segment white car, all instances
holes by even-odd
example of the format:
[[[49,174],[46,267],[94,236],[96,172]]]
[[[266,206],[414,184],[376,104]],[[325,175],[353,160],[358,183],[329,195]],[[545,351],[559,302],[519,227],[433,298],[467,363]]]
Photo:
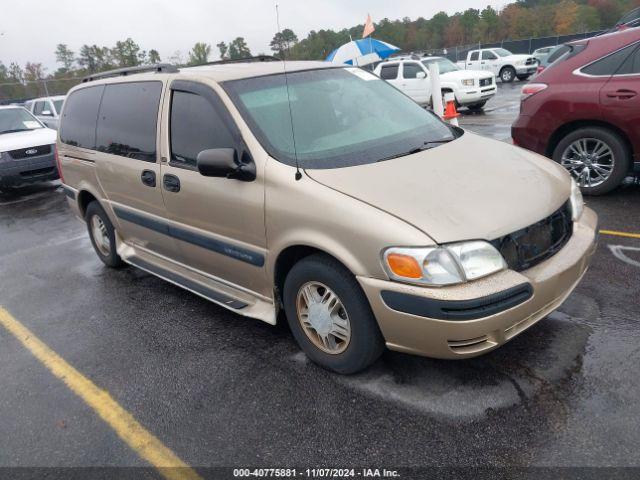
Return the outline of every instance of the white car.
[[[466,61],[458,62],[459,67],[469,70],[483,70],[491,72],[500,78],[502,82],[507,83],[512,82],[516,78],[523,81],[527,79],[537,71],[537,61],[532,55],[514,54],[507,50],[502,48],[491,48],[487,49],[472,50],[468,52]]]
[[[25,103],[25,107],[35,116],[48,127],[57,130],[59,125],[59,121],[61,114],[65,96],[55,96],[51,97],[44,97],[30,100]]]
[[[489,72],[481,71],[463,70],[446,58],[440,57],[419,57],[413,56],[396,58],[379,64],[375,69],[375,73],[402,91],[417,102],[423,105],[429,105],[431,101],[431,82],[429,76],[429,64],[435,62],[439,65],[441,87],[443,93],[453,93],[458,106],[464,106],[472,110],[478,110],[483,108],[487,101],[495,95],[497,90],[496,86],[495,75]]]
[[[0,107],[0,187],[8,187],[56,179],[59,177],[55,156],[56,131],[45,127],[42,123],[23,107],[11,106]]]

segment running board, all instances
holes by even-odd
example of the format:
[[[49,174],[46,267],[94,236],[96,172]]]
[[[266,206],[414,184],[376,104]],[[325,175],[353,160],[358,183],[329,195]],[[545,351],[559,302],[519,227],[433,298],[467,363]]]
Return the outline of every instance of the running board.
[[[181,287],[206,299],[235,310],[241,310],[249,305],[248,304],[232,298],[222,293],[200,284],[175,273],[153,264],[139,258],[130,258],[125,261],[138,268],[163,279],[171,283]]]

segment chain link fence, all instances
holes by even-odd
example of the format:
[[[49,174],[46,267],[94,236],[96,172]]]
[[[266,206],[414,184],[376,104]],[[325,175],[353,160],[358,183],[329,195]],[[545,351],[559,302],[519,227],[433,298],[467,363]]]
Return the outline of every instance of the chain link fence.
[[[466,60],[468,52],[472,50],[486,48],[503,48],[510,51],[515,54],[530,54],[539,48],[558,45],[572,41],[592,37],[602,33],[602,31],[595,31],[568,35],[532,38],[517,40],[504,40],[500,42],[488,43],[484,44],[480,43],[450,47],[433,51],[433,54],[446,57],[454,62]]]
[[[0,105],[5,105],[15,103],[23,103],[28,100],[40,97],[60,95],[64,95],[74,86],[80,83],[82,79],[78,77],[68,77],[70,78],[52,79],[46,79],[35,81],[13,82],[4,82],[0,83]]]

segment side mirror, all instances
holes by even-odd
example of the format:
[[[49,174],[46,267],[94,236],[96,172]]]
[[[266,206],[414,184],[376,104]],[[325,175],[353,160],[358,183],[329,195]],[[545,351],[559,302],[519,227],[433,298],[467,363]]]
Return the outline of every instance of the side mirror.
[[[239,161],[237,151],[231,148],[220,148],[218,149],[209,149],[200,152],[197,157],[197,168],[201,175],[209,177],[217,177],[247,181],[253,181],[256,177],[256,169],[255,164],[248,154],[243,156],[243,161]]]
[[[44,116],[53,116],[52,112],[49,110],[45,110],[41,112],[41,115]]]
[[[427,76],[425,72],[417,72],[416,77],[418,79],[425,79]]]

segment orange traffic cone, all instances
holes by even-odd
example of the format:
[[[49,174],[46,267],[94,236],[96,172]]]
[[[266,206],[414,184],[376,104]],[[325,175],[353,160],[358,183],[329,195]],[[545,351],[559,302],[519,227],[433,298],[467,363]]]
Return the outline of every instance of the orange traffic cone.
[[[443,117],[443,119],[450,122],[451,124],[458,125],[457,117],[461,115],[456,110],[455,104],[455,100],[448,99]]]

